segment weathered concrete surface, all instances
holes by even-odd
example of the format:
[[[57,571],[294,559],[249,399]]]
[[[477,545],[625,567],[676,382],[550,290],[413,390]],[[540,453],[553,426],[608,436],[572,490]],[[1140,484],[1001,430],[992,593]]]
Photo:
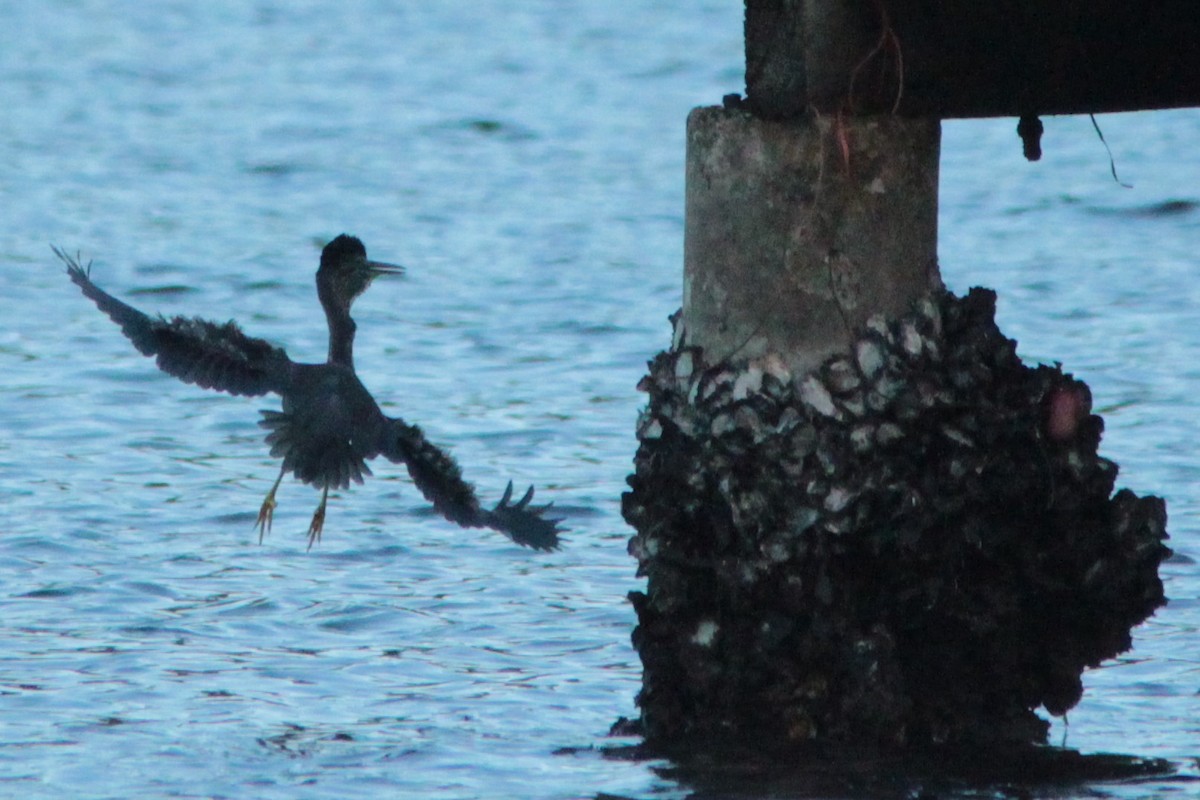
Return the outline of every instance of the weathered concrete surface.
[[[847,352],[856,331],[875,313],[897,318],[919,297],[940,286],[936,257],[938,164],[941,131],[938,121],[879,117],[862,119],[813,116],[790,122],[766,122],[737,109],[698,108],[688,117],[688,135],[683,330],[687,343],[702,347],[713,361],[745,361],[772,352],[780,355],[794,375],[809,371],[835,352]]]

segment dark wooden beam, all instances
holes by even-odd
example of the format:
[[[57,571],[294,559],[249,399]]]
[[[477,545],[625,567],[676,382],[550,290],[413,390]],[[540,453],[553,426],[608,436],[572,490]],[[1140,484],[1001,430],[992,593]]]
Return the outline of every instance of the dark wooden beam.
[[[751,110],[766,118],[792,118],[811,107],[823,113],[892,113],[950,118],[1132,111],[1200,105],[1200,0],[746,0],[746,93]]]

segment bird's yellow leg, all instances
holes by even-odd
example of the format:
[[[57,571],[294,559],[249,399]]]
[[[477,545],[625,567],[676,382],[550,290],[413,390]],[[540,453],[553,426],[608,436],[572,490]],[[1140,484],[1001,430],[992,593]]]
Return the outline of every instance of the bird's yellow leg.
[[[313,544],[320,541],[325,518],[328,493],[328,485],[323,490],[322,500],[314,513],[308,534],[309,538],[308,545],[308,549],[311,550]]]
[[[259,544],[261,545],[265,534],[271,530],[273,518],[273,512],[277,504],[275,499],[276,491],[281,482],[284,472],[282,469],[280,474],[269,492],[263,502],[259,512],[255,527],[259,530]]]

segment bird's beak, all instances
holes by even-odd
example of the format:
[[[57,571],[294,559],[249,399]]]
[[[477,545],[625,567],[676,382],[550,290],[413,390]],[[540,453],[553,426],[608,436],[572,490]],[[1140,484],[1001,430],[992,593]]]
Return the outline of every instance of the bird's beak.
[[[405,273],[405,268],[402,266],[367,260],[365,263],[368,273],[372,279],[385,275],[395,275],[400,276]]]

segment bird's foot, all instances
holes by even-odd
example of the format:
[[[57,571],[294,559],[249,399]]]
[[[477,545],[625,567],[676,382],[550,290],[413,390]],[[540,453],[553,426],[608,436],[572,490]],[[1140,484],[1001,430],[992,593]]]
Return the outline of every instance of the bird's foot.
[[[323,499],[312,516],[312,524],[308,526],[308,549],[312,549],[313,545],[320,541],[320,533],[325,527],[325,502]]]
[[[260,509],[255,526],[259,533],[259,544],[261,545],[266,534],[270,532],[273,520],[273,512],[277,505],[275,498],[275,491],[274,487],[264,500]]]
[[[557,525],[563,520],[556,518],[547,518],[543,516],[552,504],[537,506],[531,504],[534,492],[532,485],[520,500],[510,505],[514,487],[510,480],[500,501],[491,511],[486,513],[486,524],[490,527],[504,533],[518,544],[538,550],[553,550],[559,547],[559,533],[563,531]]]

